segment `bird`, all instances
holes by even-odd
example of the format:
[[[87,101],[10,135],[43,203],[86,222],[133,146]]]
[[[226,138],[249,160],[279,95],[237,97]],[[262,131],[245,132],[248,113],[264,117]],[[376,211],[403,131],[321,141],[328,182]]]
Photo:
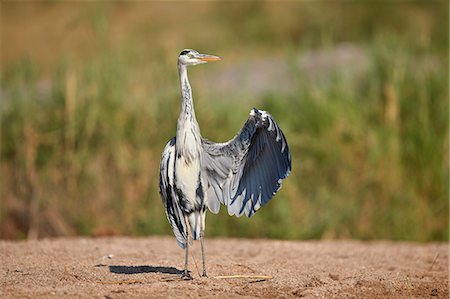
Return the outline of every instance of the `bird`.
[[[222,204],[226,206],[230,215],[251,217],[258,209],[269,201],[281,187],[282,180],[288,177],[292,168],[292,162],[288,144],[284,134],[269,112],[255,108],[251,109],[248,119],[234,138],[224,143],[216,143],[202,137],[195,113],[192,92],[187,73],[188,67],[221,60],[218,56],[203,54],[191,49],[183,49],[178,57],[178,68],[181,91],[181,109],[177,122],[176,136],[169,140],[163,151],[160,167],[159,190],[168,220],[171,226],[178,245],[185,250],[185,265],[180,278],[187,280],[193,279],[188,270],[188,254],[191,241],[200,239],[203,271],[202,277],[208,277],[206,269],[204,243],[205,221],[207,209],[217,215]]]

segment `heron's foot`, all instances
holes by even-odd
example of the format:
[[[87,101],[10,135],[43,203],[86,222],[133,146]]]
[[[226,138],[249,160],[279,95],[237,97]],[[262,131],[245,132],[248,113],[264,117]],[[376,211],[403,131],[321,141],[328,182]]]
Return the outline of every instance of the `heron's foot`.
[[[191,275],[189,274],[188,270],[185,270],[182,275],[181,278],[184,280],[191,280],[193,279]]]
[[[203,277],[209,278],[208,277],[208,276],[205,270],[204,269],[202,276]]]

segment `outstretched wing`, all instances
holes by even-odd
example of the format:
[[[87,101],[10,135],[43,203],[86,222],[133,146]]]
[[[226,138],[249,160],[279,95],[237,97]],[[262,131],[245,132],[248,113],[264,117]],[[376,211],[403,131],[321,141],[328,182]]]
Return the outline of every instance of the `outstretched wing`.
[[[228,213],[239,217],[244,213],[249,217],[272,198],[281,187],[281,181],[288,176],[291,170],[291,157],[285,136],[271,115],[255,108],[250,111],[250,116],[239,133],[231,141],[224,143],[214,143],[204,139],[202,143],[204,151],[202,158],[202,167],[208,182],[208,207],[214,214],[220,210],[220,202],[228,207]]]
[[[160,168],[160,192],[168,220],[171,225],[178,244],[182,248],[186,248],[187,231],[185,222],[183,218],[184,217],[178,201],[178,198],[175,192],[174,171],[176,154],[175,143],[176,139],[174,136],[167,144],[163,152]]]

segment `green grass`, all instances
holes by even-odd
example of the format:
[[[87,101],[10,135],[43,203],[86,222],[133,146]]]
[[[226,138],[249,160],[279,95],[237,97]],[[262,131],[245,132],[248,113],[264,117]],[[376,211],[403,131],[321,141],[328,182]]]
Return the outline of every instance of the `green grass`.
[[[207,215],[207,236],[260,237],[294,239],[344,238],[414,240],[448,240],[448,3],[359,4],[295,3],[287,2],[272,9],[273,4],[220,3],[208,5],[206,11],[195,10],[196,5],[172,10],[175,15],[187,8],[190,12],[191,30],[182,27],[168,15],[153,20],[141,19],[141,25],[127,27],[127,36],[120,42],[114,43],[114,14],[119,4],[81,6],[76,24],[91,26],[96,41],[90,45],[91,53],[60,50],[51,54],[55,59],[49,64],[31,52],[3,62],[1,84],[1,182],[0,231],[3,238],[25,238],[31,227],[37,230],[39,236],[126,234],[134,235],[171,234],[158,193],[159,159],[165,144],[175,133],[180,103],[175,61],[178,49],[192,45],[225,56],[223,65],[202,66],[191,71],[197,115],[203,134],[212,140],[223,141],[230,138],[239,130],[253,106],[270,111],[280,124],[289,142],[293,159],[293,171],[274,200],[248,220],[229,217],[223,207],[219,215]],[[210,85],[208,77],[251,58],[262,61],[267,57],[276,57],[287,62],[290,84],[283,88],[272,86],[265,89],[261,97],[240,100],[232,95],[239,93],[240,85],[226,94]],[[330,64],[323,70],[313,61],[318,53],[331,57],[344,44],[349,44],[363,56],[362,63]],[[318,75],[306,72],[296,61],[307,56]],[[21,15],[19,8],[5,6],[4,10]],[[182,46],[168,37],[173,35],[185,40]],[[58,9],[58,4],[46,4],[35,9],[51,8]],[[152,4],[141,4],[142,10]],[[208,29],[199,33],[201,25]]]

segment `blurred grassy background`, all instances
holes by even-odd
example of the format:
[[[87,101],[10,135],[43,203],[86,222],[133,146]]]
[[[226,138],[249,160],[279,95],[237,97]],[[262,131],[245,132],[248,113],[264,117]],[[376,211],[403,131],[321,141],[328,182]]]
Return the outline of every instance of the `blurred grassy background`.
[[[290,144],[293,158],[293,171],[274,200],[249,219],[229,217],[223,208],[219,215],[208,214],[206,236],[233,236],[293,239],[356,238],[361,239],[448,240],[448,164],[448,62],[448,1],[407,1],[203,2],[63,2],[55,1],[27,2],[1,1],[1,183],[0,229],[2,238],[32,238],[49,236],[126,234],[131,235],[172,234],[158,194],[159,159],[165,144],[175,133],[180,100],[176,58],[182,48],[190,48],[223,57],[224,61],[190,69],[198,120],[204,136],[217,142],[231,139],[246,120],[249,110],[254,106],[271,112],[284,130]]]

